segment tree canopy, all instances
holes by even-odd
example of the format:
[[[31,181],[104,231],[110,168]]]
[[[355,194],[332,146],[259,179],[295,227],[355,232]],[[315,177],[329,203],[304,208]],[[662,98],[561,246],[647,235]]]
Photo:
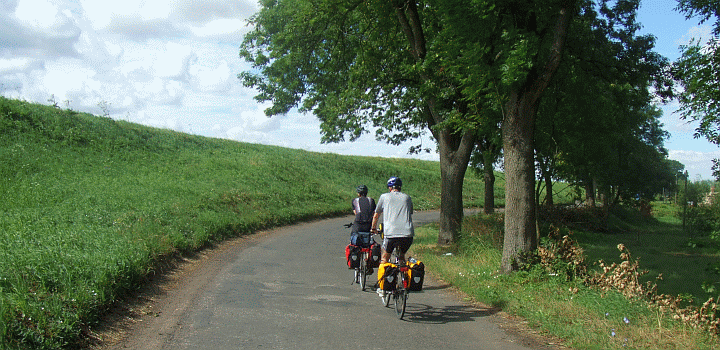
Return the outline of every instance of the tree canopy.
[[[557,63],[556,45],[558,18],[566,19],[577,11],[577,2],[561,0],[532,1],[386,0],[339,1],[263,0],[259,12],[250,21],[256,28],[246,36],[240,51],[241,56],[252,63],[254,70],[238,75],[244,84],[258,90],[257,100],[273,103],[266,111],[267,115],[283,114],[296,107],[302,112],[312,112],[320,119],[324,143],[355,139],[375,129],[376,137],[395,144],[430,132],[438,144],[443,182],[439,243],[451,243],[459,230],[462,214],[462,182],[477,135],[478,126],[490,112],[496,114],[507,107],[511,92],[532,87],[527,81],[546,83],[550,76],[543,71],[551,58]]]
[[[539,110],[554,103],[575,103],[571,108],[561,107],[539,120],[547,126],[559,115],[569,124],[589,118],[600,123],[624,123],[633,118],[642,118],[647,86],[658,59],[651,54],[652,41],[633,36],[637,26],[633,18],[639,0],[608,1],[560,0],[311,0],[262,0],[260,10],[250,21],[254,28],[244,39],[239,54],[252,64],[252,70],[240,73],[239,77],[245,85],[258,90],[257,101],[271,102],[267,115],[283,114],[295,108],[302,112],[312,112],[320,119],[323,142],[353,141],[364,134],[374,131],[377,138],[395,144],[429,133],[437,141],[442,182],[439,244],[453,243],[459,232],[463,214],[462,195],[463,180],[473,148],[487,140],[502,142],[506,179],[505,244],[502,264],[504,272],[514,269],[523,253],[536,249],[535,210],[535,128]],[[592,105],[581,101],[589,96],[600,96]],[[558,69],[563,72],[562,83],[555,83]],[[501,131],[502,141],[497,139],[498,126]],[[550,103],[544,99],[551,92]],[[570,90],[582,86],[578,93]]]
[[[696,136],[706,138],[715,145],[720,145],[720,77],[718,73],[720,69],[720,21],[720,6],[717,1],[705,0],[678,0],[678,9],[686,14],[687,18],[699,16],[702,22],[715,19],[713,37],[706,42],[695,41],[686,46],[682,47],[682,56],[675,63],[673,73],[680,83],[683,90],[679,92],[680,111],[683,118],[701,122],[696,130]],[[715,177],[720,179],[720,161],[715,158],[713,168]]]

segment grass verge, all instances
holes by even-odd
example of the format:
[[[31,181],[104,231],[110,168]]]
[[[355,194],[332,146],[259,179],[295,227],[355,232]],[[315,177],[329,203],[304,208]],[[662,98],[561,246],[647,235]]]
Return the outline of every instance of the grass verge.
[[[525,318],[533,327],[563,340],[566,346],[579,349],[713,349],[720,347],[717,338],[704,331],[693,328],[675,320],[671,316],[649,307],[644,300],[631,300],[616,291],[604,292],[587,286],[581,281],[570,281],[562,274],[551,273],[541,268],[537,268],[508,275],[498,274],[501,251],[497,243],[502,241],[502,218],[499,214],[492,216],[474,216],[466,219],[462,237],[457,245],[450,247],[437,246],[437,228],[429,226],[418,229],[413,251],[428,267],[432,274],[453,285],[475,301],[502,308],[506,312]]]

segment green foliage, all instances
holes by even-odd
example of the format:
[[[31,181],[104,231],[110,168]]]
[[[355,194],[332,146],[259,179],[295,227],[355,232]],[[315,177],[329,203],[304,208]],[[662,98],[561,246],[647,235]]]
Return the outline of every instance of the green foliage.
[[[714,37],[704,43],[695,40],[688,45],[681,47],[682,55],[674,64],[673,75],[681,84],[682,90],[678,95],[680,106],[681,116],[686,119],[699,121],[700,125],[696,130],[696,136],[703,136],[713,143],[720,145],[720,102],[720,95],[718,87],[720,83],[717,73],[720,69],[720,41],[717,36],[720,32],[720,9],[716,1],[700,0],[679,0],[678,9],[685,13],[687,17],[699,16],[702,21],[715,20],[713,33]],[[720,180],[720,160],[714,159],[713,175]]]
[[[653,52],[654,37],[636,35],[638,27],[634,17],[639,1],[615,1],[611,9],[608,2],[599,1],[599,13],[585,12],[576,18],[568,38],[566,58],[561,64],[547,94],[556,97],[541,100],[536,131],[536,156],[546,177],[558,178],[581,185],[594,183],[602,187],[620,189],[617,197],[632,198],[639,194],[648,199],[673,184],[675,173],[666,162],[667,154],[662,145],[668,135],[658,122],[662,112],[654,104],[649,87],[668,83],[662,73],[668,65],[667,59]]]
[[[718,103],[720,96],[714,87],[719,83],[716,73],[720,67],[720,41],[716,38],[703,45],[696,43],[683,47],[683,53],[681,57],[675,64],[675,77],[680,80],[684,89],[679,98],[681,106],[680,110],[683,118],[700,121],[700,125],[697,130],[697,134],[706,138],[717,145],[720,141],[717,130],[720,122],[717,116],[720,107]]]
[[[73,347],[82,330],[93,325],[104,308],[127,293],[132,293],[161,259],[193,251],[225,238],[249,233],[256,230],[319,217],[348,214],[357,184],[366,184],[375,198],[385,190],[385,180],[394,174],[401,177],[419,210],[439,207],[440,178],[437,163],[417,160],[340,156],[193,136],[0,97],[0,198],[0,331],[0,349],[53,349]],[[482,182],[469,177],[466,181],[466,204],[481,205]]]

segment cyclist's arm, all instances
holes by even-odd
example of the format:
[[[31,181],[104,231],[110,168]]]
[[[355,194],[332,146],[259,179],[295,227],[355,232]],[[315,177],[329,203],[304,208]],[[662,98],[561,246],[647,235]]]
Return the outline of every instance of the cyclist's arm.
[[[381,213],[375,212],[373,216],[371,227],[371,232],[377,232],[378,221],[380,214]]]

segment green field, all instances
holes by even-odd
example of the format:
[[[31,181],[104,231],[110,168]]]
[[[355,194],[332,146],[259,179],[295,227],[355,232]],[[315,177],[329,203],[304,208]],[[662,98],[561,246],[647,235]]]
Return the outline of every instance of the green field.
[[[502,249],[502,215],[486,216],[467,217],[460,243],[453,247],[437,247],[437,228],[425,227],[419,230],[413,250],[435,275],[464,292],[471,300],[498,307],[511,314],[521,316],[544,335],[550,336],[548,342],[556,342],[559,338],[563,344],[574,349],[719,349],[718,337],[711,332],[676,320],[673,313],[649,306],[647,300],[642,298],[629,299],[616,291],[604,291],[587,286],[582,278],[568,281],[564,274],[538,267],[510,275],[498,274]],[[640,277],[642,283],[649,281],[656,283],[658,293],[664,294],[694,296],[694,306],[699,306],[714,294],[707,293],[701,286],[708,281],[718,282],[718,274],[708,267],[720,262],[717,246],[697,237],[690,241],[677,218],[666,215],[677,210],[657,202],[656,218],[642,218],[638,211],[620,207],[611,217],[610,231],[602,233],[577,230],[566,231],[584,250],[585,263],[591,273],[601,270],[596,262],[601,258],[607,263],[621,263],[617,245],[622,242],[638,260],[640,269],[649,273]],[[655,280],[660,274],[664,275],[663,280]]]
[[[407,159],[343,156],[199,137],[0,97],[0,225],[0,349],[48,349],[75,348],[82,332],[92,327],[112,303],[137,290],[162,261],[202,249],[222,240],[262,229],[306,220],[348,214],[357,184],[367,184],[374,198],[384,191],[388,176],[401,176],[418,210],[439,208],[439,163]],[[498,275],[502,241],[502,215],[467,217],[459,244],[449,247],[436,247],[437,229],[431,226],[420,229],[415,247],[435,275],[465,291],[471,299],[500,307],[527,320],[541,332],[561,338],[565,344],[582,349],[632,348],[693,349],[720,348],[717,339],[649,309],[642,301],[629,301],[617,293],[602,293],[538,270],[506,275]],[[719,279],[707,266],[719,260],[716,245],[697,237],[689,238],[674,215],[677,209],[657,204],[655,219],[642,219],[631,210],[617,212],[611,219],[611,233],[576,230],[574,236],[585,249],[589,264],[599,259],[618,263],[617,243],[625,243],[652,279],[662,272],[665,279],[657,284],[662,293],[695,295],[699,300],[708,296],[701,283]],[[470,170],[465,182],[464,202],[467,207],[482,207],[483,183]],[[573,201],[566,185],[557,184],[558,203]],[[496,205],[503,206],[503,176],[498,174]]]
[[[430,209],[439,207],[439,163],[415,160],[343,156],[220,140],[151,128],[76,112],[0,98],[0,196],[0,298],[0,348],[35,348],[50,349],[71,346],[84,328],[91,327],[106,306],[136,289],[161,259],[199,249],[227,237],[245,234],[264,228],[333,215],[348,215],[357,184],[367,184],[373,197],[385,190],[385,181],[391,176],[401,176],[418,209]],[[470,174],[465,184],[467,206],[481,206],[483,184]]]

